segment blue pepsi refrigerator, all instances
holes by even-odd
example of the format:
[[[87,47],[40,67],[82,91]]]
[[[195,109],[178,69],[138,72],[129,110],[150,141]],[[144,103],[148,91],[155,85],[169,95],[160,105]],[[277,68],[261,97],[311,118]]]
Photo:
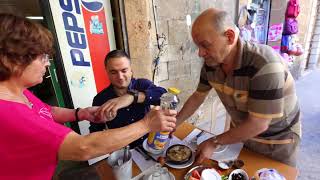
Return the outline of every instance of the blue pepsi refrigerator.
[[[112,14],[111,9],[111,0],[41,0],[40,2],[43,9],[43,13],[48,27],[53,34],[55,39],[55,45],[56,51],[54,59],[54,63],[57,68],[56,74],[52,75],[57,77],[61,88],[66,107],[70,108],[85,107],[91,106],[94,96],[110,84],[110,82],[104,68],[104,59],[107,53],[116,48]],[[79,124],[73,125],[72,128],[82,134],[89,134],[89,121],[81,121]],[[89,164],[92,164],[106,157],[106,155],[99,158],[89,160]]]

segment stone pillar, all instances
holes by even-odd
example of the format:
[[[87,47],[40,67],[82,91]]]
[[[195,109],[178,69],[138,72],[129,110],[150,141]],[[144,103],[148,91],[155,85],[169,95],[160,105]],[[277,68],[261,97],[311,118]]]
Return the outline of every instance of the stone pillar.
[[[311,43],[310,52],[307,68],[310,69],[314,69],[317,67],[319,58],[320,50],[320,1],[318,1],[317,6],[317,12],[316,19],[313,32]]]
[[[124,0],[127,27],[129,47],[130,55],[132,62],[132,66],[134,77],[152,79],[152,63],[154,47],[153,44],[155,35],[152,28],[152,16],[150,6],[151,0]]]
[[[297,58],[297,68],[298,70],[295,78],[299,78],[304,72],[306,68],[308,59],[310,54],[309,49],[310,51],[311,46],[312,36],[314,29],[315,20],[317,13],[317,0],[300,0],[300,13],[298,17],[297,17],[299,29],[298,35],[299,39],[299,43],[303,45],[304,50],[304,54],[298,57]]]

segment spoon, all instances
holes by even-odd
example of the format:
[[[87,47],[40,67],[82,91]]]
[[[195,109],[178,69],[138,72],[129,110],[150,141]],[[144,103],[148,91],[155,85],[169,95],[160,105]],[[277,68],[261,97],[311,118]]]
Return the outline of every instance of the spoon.
[[[220,161],[218,162],[218,166],[222,169],[231,169],[229,168],[233,167],[237,169],[241,169],[244,165],[244,162],[242,160],[238,159],[234,160],[228,161]]]

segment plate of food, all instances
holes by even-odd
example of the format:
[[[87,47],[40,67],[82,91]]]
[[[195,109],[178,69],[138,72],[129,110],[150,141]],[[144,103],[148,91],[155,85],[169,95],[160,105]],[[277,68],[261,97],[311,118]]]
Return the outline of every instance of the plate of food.
[[[170,167],[178,169],[180,169],[188,167],[192,165],[195,159],[195,154],[191,149],[191,148],[185,145],[180,144],[176,144],[169,147],[168,148],[165,153],[165,164],[166,164]]]

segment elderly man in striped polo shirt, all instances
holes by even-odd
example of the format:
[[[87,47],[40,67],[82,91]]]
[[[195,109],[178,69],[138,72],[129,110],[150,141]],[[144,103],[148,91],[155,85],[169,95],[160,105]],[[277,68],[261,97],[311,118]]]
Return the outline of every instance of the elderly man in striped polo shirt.
[[[225,132],[200,144],[197,151],[198,158],[197,160],[200,164],[204,158],[210,158],[214,149],[221,145],[244,142],[246,148],[287,164],[292,166],[296,166],[296,157],[301,135],[300,112],[292,76],[285,65],[280,55],[267,45],[255,44],[243,41],[239,38],[239,31],[230,17],[226,12],[211,8],[205,11],[196,19],[192,27],[192,37],[199,50],[198,55],[204,59],[204,64],[201,71],[200,80],[196,91],[190,96],[177,116],[178,123],[182,122],[193,114],[196,110],[203,102],[211,89],[214,88],[230,116],[232,128]]]

